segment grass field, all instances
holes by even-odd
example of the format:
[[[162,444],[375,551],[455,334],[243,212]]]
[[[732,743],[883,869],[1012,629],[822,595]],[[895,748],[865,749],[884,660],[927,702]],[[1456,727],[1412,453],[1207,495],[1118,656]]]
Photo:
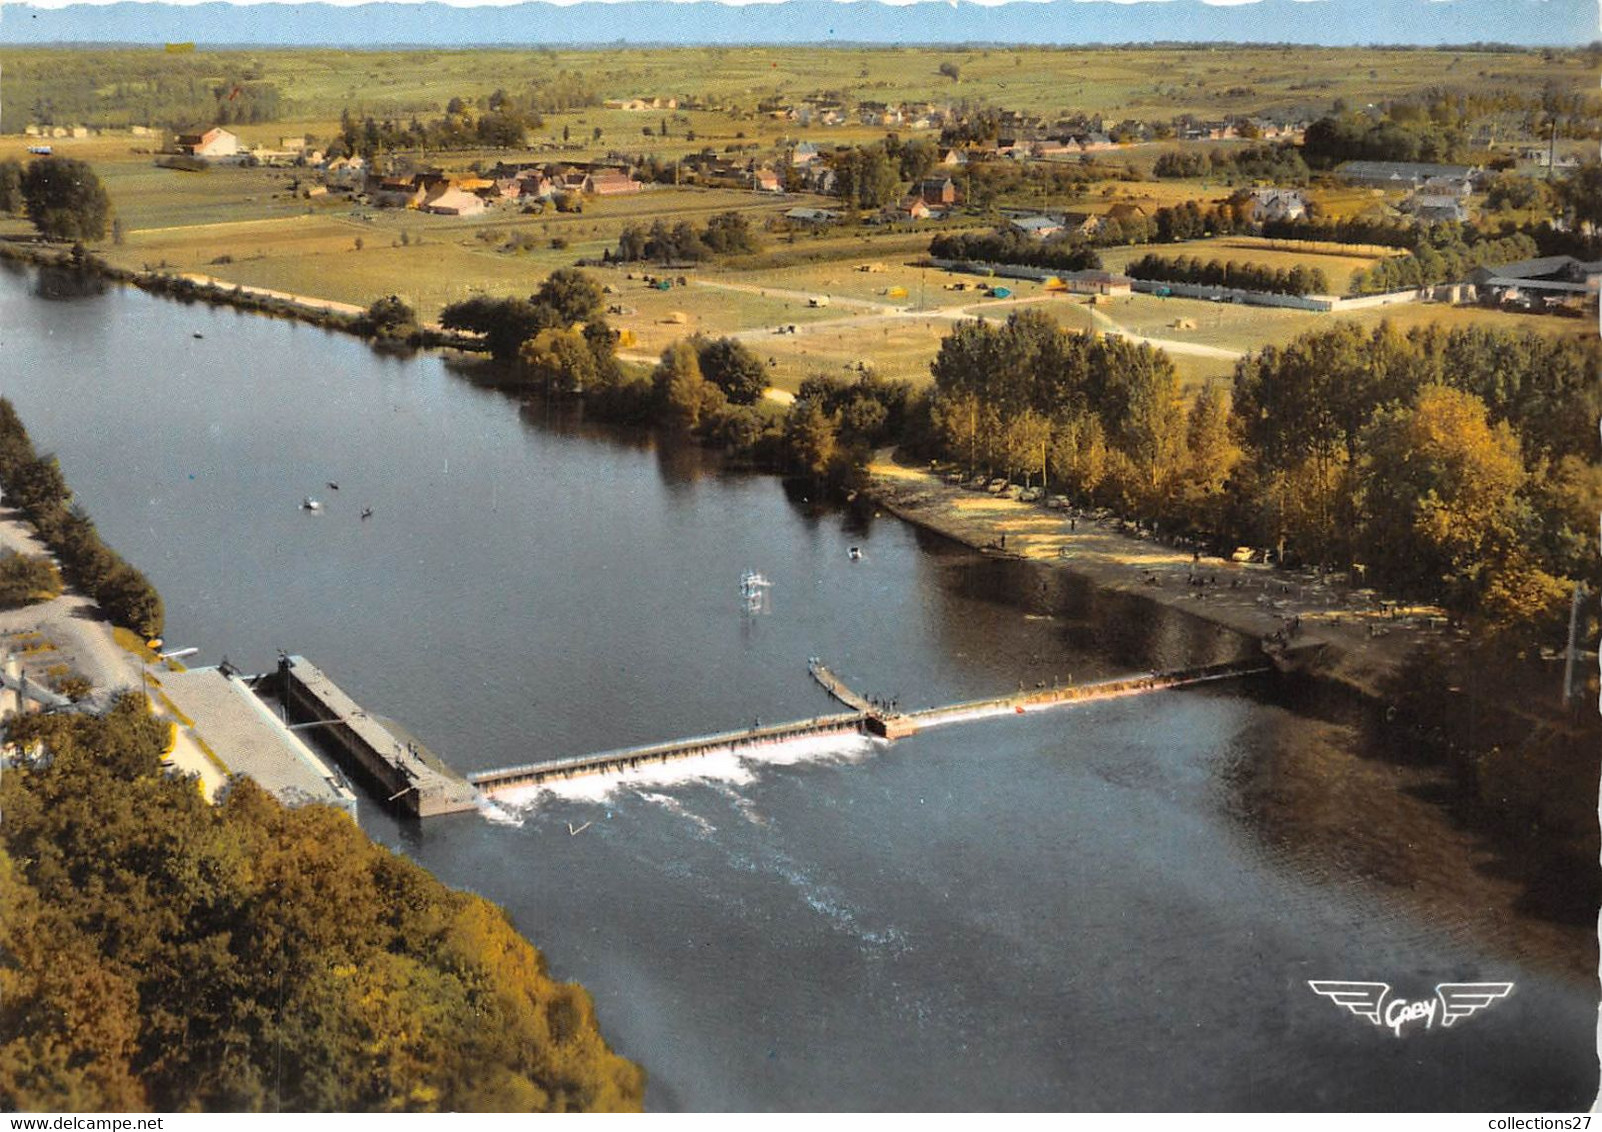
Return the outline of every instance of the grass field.
[[[150,78],[183,74],[199,86],[247,76],[279,86],[281,117],[315,133],[331,130],[342,109],[382,117],[438,116],[451,96],[472,99],[495,90],[522,91],[561,71],[578,72],[602,98],[674,96],[723,109],[707,118],[687,114],[686,129],[736,121],[753,137],[772,128],[756,109],[763,98],[834,90],[853,100],[968,100],[1046,114],[1072,109],[1115,117],[1167,117],[1180,113],[1215,115],[1326,107],[1338,97],[1358,106],[1436,86],[1528,85],[1594,92],[1596,80],[1578,51],[1545,59],[1535,52],[1240,47],[1022,48],[961,46],[945,48],[708,47],[611,50],[442,50],[357,52],[325,49],[202,51],[174,58],[157,49],[8,49],[0,52],[4,86],[0,130],[16,133],[41,97],[134,121]],[[635,136],[659,115],[590,111],[549,118],[555,133],[580,119],[617,137]],[[957,64],[960,83],[938,73],[942,63]],[[273,134],[294,132],[270,125]]]
[[[1231,236],[1192,241],[1179,245],[1136,246],[1107,249],[1100,252],[1103,263],[1110,270],[1119,271],[1150,253],[1164,258],[1193,257],[1205,262],[1216,259],[1222,262],[1235,261],[1276,269],[1288,269],[1301,266],[1323,270],[1334,294],[1345,294],[1347,283],[1354,271],[1365,270],[1375,262],[1377,257],[1340,254],[1291,248],[1286,242],[1265,240],[1260,238]]]

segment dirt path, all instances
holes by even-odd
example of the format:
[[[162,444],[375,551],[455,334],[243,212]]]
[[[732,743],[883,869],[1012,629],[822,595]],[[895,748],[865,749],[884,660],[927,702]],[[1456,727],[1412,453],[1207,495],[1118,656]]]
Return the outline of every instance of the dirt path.
[[[1099,325],[1104,326],[1109,333],[1171,353],[1234,361],[1244,357],[1244,352],[1197,343],[1141,336],[1123,327],[1106,314],[1095,307],[1088,307],[1094,321]]]
[[[357,305],[309,296],[258,287],[235,284],[217,277],[198,273],[184,273],[181,277],[200,285],[209,285],[257,297],[275,299],[290,302],[307,309],[354,315],[365,314],[366,308]]]

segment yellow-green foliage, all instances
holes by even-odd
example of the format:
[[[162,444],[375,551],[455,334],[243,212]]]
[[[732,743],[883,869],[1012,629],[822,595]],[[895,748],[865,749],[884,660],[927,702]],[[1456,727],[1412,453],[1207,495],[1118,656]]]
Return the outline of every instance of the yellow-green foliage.
[[[0,606],[20,606],[53,599],[62,592],[62,579],[54,564],[45,556],[26,556],[12,552],[0,557]]]
[[[589,997],[579,986],[552,981],[540,954],[518,935],[501,911],[480,898],[447,889],[417,865],[371,842],[343,813],[323,806],[286,809],[248,780],[238,780],[215,809],[159,765],[169,726],[149,716],[138,697],[126,696],[105,716],[30,716],[14,724],[12,735],[25,749],[38,742],[50,755],[3,777],[4,851],[0,855],[0,1006],[0,1106],[8,1110],[300,1110],[369,1111],[638,1109],[644,1088],[641,1070],[611,1052],[597,1030]]]

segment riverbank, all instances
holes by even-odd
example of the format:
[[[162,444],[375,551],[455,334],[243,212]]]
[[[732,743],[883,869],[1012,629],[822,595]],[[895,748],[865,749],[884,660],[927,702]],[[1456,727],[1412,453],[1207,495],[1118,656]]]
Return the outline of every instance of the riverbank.
[[[1371,591],[1336,585],[1309,572],[1298,573],[1208,556],[1194,558],[1190,552],[1120,530],[1116,518],[1094,519],[960,488],[927,471],[905,467],[882,457],[868,465],[868,495],[897,517],[983,551],[1046,564],[1082,575],[1101,588],[1136,594],[1259,640],[1285,631],[1316,674],[1370,697],[1383,698],[1385,686],[1417,648],[1450,633],[1443,610],[1429,606],[1383,605]]]
[[[358,336],[378,344],[416,348],[442,348],[478,353],[486,352],[483,344],[474,336],[451,332],[436,324],[418,327],[409,336],[398,338],[374,333],[364,308],[333,300],[234,283],[205,274],[157,269],[139,270],[115,266],[92,254],[76,257],[72,250],[36,241],[0,240],[0,258],[55,269],[79,272],[107,281],[134,286],[148,293],[289,319]]]
[[[1461,801],[1462,784],[1452,766],[1409,758],[1375,760],[1350,750],[1350,709],[1335,708],[1330,719],[1310,720],[1302,743],[1276,745],[1271,759],[1243,762],[1227,771],[1237,796],[1235,811],[1267,842],[1279,846],[1312,875],[1355,877],[1435,923],[1472,922],[1470,937],[1490,944],[1503,954],[1579,979],[1595,969],[1596,951],[1588,888],[1559,880],[1585,861],[1543,839],[1508,834],[1485,810]],[[1104,589],[1135,594],[1250,637],[1267,638],[1298,617],[1306,670],[1321,680],[1374,701],[1391,702],[1393,681],[1411,655],[1448,634],[1441,611],[1426,607],[1381,608],[1374,597],[1298,573],[1204,557],[1121,532],[1113,519],[1098,521],[947,485],[939,476],[880,459],[870,465],[868,493],[879,506],[899,518],[982,551],[1072,571]],[[1189,584],[1192,574],[1208,580],[1204,585]]]

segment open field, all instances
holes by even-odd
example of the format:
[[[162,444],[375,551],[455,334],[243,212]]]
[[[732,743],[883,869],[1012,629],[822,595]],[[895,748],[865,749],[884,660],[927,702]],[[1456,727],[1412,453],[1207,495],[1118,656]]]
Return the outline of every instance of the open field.
[[[1332,293],[1343,294],[1353,272],[1369,268],[1378,257],[1290,249],[1285,242],[1249,237],[1230,236],[1191,241],[1176,245],[1151,245],[1103,249],[1100,256],[1108,270],[1119,271],[1150,253],[1166,259],[1194,257],[1204,262],[1216,259],[1222,262],[1235,261],[1276,269],[1290,269],[1300,266],[1322,270],[1327,277]]]
[[[173,57],[157,49],[9,49],[0,52],[6,88],[0,130],[19,132],[31,107],[48,95],[60,111],[123,126],[138,121],[153,78],[191,79],[204,95],[212,84],[246,79],[270,82],[278,87],[278,117],[311,128],[321,122],[330,132],[343,108],[357,116],[396,117],[439,115],[451,97],[470,99],[501,89],[516,93],[542,85],[559,71],[580,75],[599,98],[673,97],[723,109],[703,120],[693,111],[683,129],[738,121],[753,138],[782,125],[763,118],[757,106],[764,98],[835,91],[852,100],[966,100],[1046,114],[1075,110],[1121,118],[1325,108],[1338,97],[1358,106],[1444,84],[1474,87],[1514,85],[1593,91],[1596,84],[1581,53],[1504,52],[1201,46],[1111,48],[898,48],[730,47],[605,50],[425,50],[357,52],[327,49],[201,51]],[[546,118],[558,137],[561,124],[600,125],[607,135],[635,138],[660,115],[586,111]],[[960,82],[939,74],[943,62],[959,67]]]

